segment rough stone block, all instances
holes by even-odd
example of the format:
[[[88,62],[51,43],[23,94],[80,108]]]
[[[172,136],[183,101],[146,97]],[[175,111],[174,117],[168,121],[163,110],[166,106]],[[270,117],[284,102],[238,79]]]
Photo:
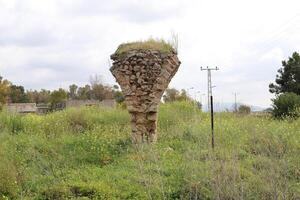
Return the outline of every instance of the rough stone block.
[[[135,143],[150,142],[155,142],[157,138],[156,128],[157,124],[157,112],[159,103],[164,91],[180,66],[180,62],[175,52],[163,53],[156,50],[143,50],[131,50],[124,53],[122,55],[118,54],[114,54],[110,57],[114,62],[110,70],[121,87],[125,97],[127,108],[131,116],[132,138]]]

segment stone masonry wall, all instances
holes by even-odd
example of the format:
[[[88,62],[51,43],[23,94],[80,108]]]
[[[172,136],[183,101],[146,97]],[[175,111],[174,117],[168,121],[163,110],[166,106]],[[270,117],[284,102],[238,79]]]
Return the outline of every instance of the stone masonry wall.
[[[158,105],[164,92],[172,78],[175,74],[180,66],[180,62],[175,52],[169,53],[164,53],[154,50],[132,50],[119,55],[114,54],[110,57],[114,62],[110,70],[121,87],[122,90],[125,97],[125,101],[128,110],[131,115],[132,138],[135,143],[150,142],[155,142],[157,138],[156,130]]]

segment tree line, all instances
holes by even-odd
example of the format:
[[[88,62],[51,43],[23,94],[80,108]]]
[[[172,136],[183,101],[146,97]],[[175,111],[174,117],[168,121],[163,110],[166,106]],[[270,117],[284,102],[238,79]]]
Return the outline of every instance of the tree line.
[[[112,86],[103,84],[99,76],[90,77],[90,84],[87,84],[81,87],[75,84],[69,85],[68,90],[60,88],[56,90],[51,91],[46,89],[36,90],[25,90],[24,86],[20,85],[16,85],[0,76],[0,104],[2,105],[8,103],[27,103],[46,104],[53,105],[62,102],[66,100],[97,100],[101,101],[105,99],[115,99],[117,103],[121,103],[124,101],[124,97],[122,93],[119,89],[119,86],[115,85]],[[188,101],[192,102],[194,101],[187,93],[185,89],[179,90],[172,88],[167,88],[163,97],[163,101],[167,103],[177,101]],[[200,105],[201,106],[200,102],[196,102]]]
[[[57,89],[52,91],[44,89],[38,90],[25,90],[24,86],[20,85],[16,85],[0,76],[0,106],[1,106],[7,103],[32,103],[41,104],[54,105],[57,103],[63,102],[67,100],[97,100],[101,101],[105,99],[114,99],[118,102],[122,102],[124,99],[122,93],[117,85],[111,86],[105,85],[97,75],[90,78],[90,83],[83,86],[79,86],[75,84],[71,84],[67,90],[62,88]]]
[[[101,101],[104,99],[114,99],[119,103],[124,102],[124,96],[117,85],[111,86],[103,84],[100,77],[96,75],[90,78],[90,83],[83,86],[79,86],[75,84],[69,86],[68,90],[60,88],[52,91],[44,89],[39,90],[27,90],[21,85],[16,85],[0,76],[0,108],[7,103],[32,103],[53,105],[57,103],[62,102],[68,99],[77,100],[97,100]],[[279,69],[275,79],[275,83],[269,83],[269,91],[275,94],[275,98],[271,100],[273,102],[271,111],[274,117],[279,118],[283,118],[287,117],[296,118],[300,117],[300,56],[298,52],[294,52],[287,60],[282,61],[282,67]],[[174,88],[167,88],[163,97],[164,102],[183,101],[188,101],[195,102],[187,93],[184,89],[180,91]],[[202,106],[200,102],[196,102],[200,107]],[[247,109],[247,113],[250,108],[242,108]]]

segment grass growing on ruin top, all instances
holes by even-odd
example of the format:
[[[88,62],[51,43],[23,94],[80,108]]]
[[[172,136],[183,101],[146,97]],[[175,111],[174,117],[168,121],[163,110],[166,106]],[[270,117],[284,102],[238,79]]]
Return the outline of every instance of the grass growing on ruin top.
[[[148,50],[146,49],[152,50],[156,50],[162,53],[170,53],[174,51],[175,51],[171,44],[162,39],[160,40],[152,39],[151,39],[144,41],[140,41],[125,43],[121,44],[116,51],[115,54],[122,54],[132,50]]]

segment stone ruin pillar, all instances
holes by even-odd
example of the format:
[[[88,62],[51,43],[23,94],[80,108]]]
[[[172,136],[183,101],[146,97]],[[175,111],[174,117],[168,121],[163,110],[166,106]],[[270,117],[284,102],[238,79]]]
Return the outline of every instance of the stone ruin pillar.
[[[132,138],[134,143],[155,142],[157,138],[156,130],[157,124],[157,113],[159,104],[162,96],[170,81],[177,71],[181,63],[178,59],[177,55],[174,51],[167,53],[163,53],[157,50],[146,50],[139,49],[135,50],[130,50],[124,53],[111,55],[111,59],[113,60],[113,65],[110,70],[120,86],[124,95],[127,108],[131,116]]]

